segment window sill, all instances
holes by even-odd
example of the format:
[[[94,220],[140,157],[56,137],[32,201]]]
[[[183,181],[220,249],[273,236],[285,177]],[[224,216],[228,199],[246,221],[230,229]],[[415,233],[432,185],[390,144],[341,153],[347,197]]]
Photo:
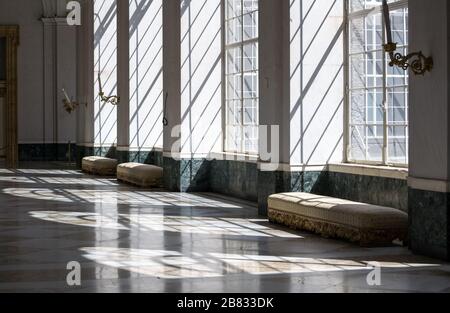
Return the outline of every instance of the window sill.
[[[396,179],[403,180],[407,180],[409,172],[407,168],[382,166],[367,165],[347,163],[343,163],[339,164],[329,164],[327,169],[331,172],[356,175],[378,177]]]
[[[217,160],[234,161],[252,163],[257,163],[259,158],[257,155],[249,154],[245,154],[230,152],[213,152],[211,153],[210,154],[210,158],[213,159]]]

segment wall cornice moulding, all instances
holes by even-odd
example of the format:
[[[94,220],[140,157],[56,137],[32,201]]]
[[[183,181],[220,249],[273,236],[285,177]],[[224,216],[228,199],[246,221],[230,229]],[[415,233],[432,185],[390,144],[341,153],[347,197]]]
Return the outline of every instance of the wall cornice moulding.
[[[67,15],[67,3],[71,0],[42,0],[43,18],[66,17]]]
[[[66,26],[70,27],[69,26],[67,23],[67,19],[63,17],[59,17],[47,18],[45,17],[40,20],[46,25],[51,25]]]

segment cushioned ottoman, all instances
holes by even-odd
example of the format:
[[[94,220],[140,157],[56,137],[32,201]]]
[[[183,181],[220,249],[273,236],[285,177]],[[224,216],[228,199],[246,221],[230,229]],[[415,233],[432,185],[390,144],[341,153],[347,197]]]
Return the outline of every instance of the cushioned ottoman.
[[[159,167],[151,165],[147,165],[136,163],[126,163],[120,164],[117,168],[117,179],[121,181],[125,182],[142,187],[160,187],[162,182],[163,173],[163,169]]]
[[[363,246],[369,246],[390,245],[396,240],[406,241],[408,231],[408,215],[401,211],[391,208],[378,206],[304,193],[284,193],[270,196],[268,202],[268,213],[270,221],[288,226],[294,229],[314,232],[328,238],[334,238],[345,239]]]
[[[92,174],[104,176],[114,176],[116,173],[117,164],[118,164],[117,160],[101,157],[92,156],[83,158],[82,163],[82,171]]]

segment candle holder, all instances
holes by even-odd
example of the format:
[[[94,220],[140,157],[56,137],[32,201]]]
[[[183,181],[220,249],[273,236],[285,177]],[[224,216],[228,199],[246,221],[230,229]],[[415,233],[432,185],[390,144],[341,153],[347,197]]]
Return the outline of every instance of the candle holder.
[[[395,52],[397,49],[397,43],[389,43],[384,45],[383,45],[385,52],[389,54],[390,58],[389,66],[393,67],[396,66],[405,70],[411,69],[412,72],[416,75],[425,75],[426,72],[430,72],[433,68],[434,64],[432,57],[427,57],[421,52],[414,52],[407,55],[402,55],[401,53]]]
[[[383,0],[382,7],[383,15],[386,29],[387,43],[383,45],[384,51],[389,54],[390,58],[389,66],[393,67],[396,66],[406,71],[406,70],[410,69],[416,75],[423,75],[427,72],[430,72],[433,68],[434,65],[432,57],[428,57],[424,56],[422,52],[414,52],[407,55],[404,55],[398,52],[394,52],[397,50],[397,43],[394,43],[392,39],[392,33],[390,17],[390,13],[389,6],[387,0]]]
[[[118,105],[120,101],[120,97],[113,95],[115,96],[106,96],[104,92],[103,93],[103,88],[101,80],[101,76],[99,72],[98,76],[99,88],[99,95],[101,102],[108,104],[108,103],[114,106],[116,106]]]
[[[120,101],[120,97],[116,96],[105,96],[104,92],[100,91],[102,92],[99,92],[100,99],[102,102],[112,104],[110,105],[116,106],[118,105]]]
[[[70,114],[74,112],[80,105],[80,103],[72,100],[71,99],[65,89],[63,87],[62,92],[64,96],[64,97],[62,101],[64,106],[64,109]],[[87,107],[87,103],[83,104]]]

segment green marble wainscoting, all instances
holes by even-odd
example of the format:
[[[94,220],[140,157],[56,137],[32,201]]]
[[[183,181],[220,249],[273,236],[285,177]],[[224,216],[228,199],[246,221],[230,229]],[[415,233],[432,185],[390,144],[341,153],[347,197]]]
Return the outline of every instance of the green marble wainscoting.
[[[177,192],[207,192],[212,191],[210,187],[211,167],[211,161],[204,159],[184,159],[178,160],[168,157],[163,157],[164,179],[164,186],[167,190]]]
[[[170,191],[178,192],[181,190],[180,169],[180,160],[176,160],[170,157],[165,157],[164,155],[163,160],[163,171],[164,169],[163,182],[164,188]]]
[[[408,185],[406,179],[396,179],[383,177],[363,175],[358,175],[332,172],[328,172],[327,177],[328,181],[325,195],[349,200],[359,202],[395,208],[408,213]]]
[[[415,253],[450,261],[450,225],[449,220],[450,214],[450,194],[420,190],[409,188],[409,207],[410,229],[410,248]]]
[[[219,160],[213,160],[211,164],[210,187],[212,192],[231,196],[245,200],[251,201],[256,203],[258,199],[258,172],[256,163],[239,161]]]
[[[77,147],[74,143],[69,146],[69,144],[19,144],[18,148],[19,152],[19,162],[51,162],[55,161],[62,162],[75,162],[77,158]]]
[[[269,196],[276,193],[289,192],[305,192],[351,200],[371,204],[396,208],[403,211],[408,212],[408,188],[406,179],[398,179],[375,176],[359,175],[331,172],[326,169],[314,171],[291,172],[275,171],[261,171],[255,162],[221,160],[191,159],[175,160],[164,156],[164,180],[166,189],[171,191],[194,192],[212,192],[258,203],[259,213],[263,216],[267,216],[267,201]]]
[[[161,151],[157,150],[151,150],[143,151],[145,150],[137,151],[131,151],[117,150],[116,155],[119,164],[131,162],[136,163],[146,164],[160,166],[158,167],[163,167],[163,155]]]

